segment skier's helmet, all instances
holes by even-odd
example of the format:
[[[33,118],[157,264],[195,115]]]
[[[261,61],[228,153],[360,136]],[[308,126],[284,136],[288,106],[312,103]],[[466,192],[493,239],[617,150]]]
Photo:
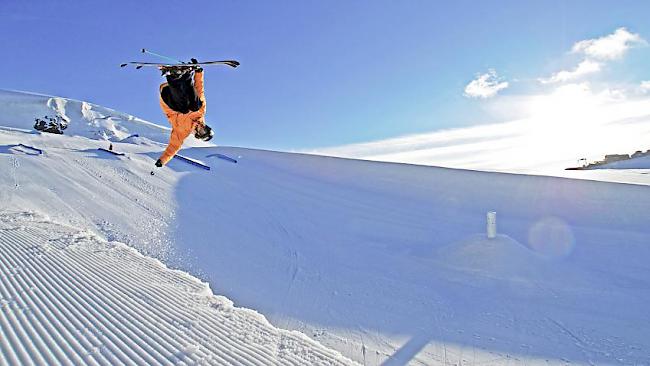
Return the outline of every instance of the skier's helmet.
[[[196,128],[195,135],[195,137],[204,141],[209,141],[213,138],[214,134],[214,133],[210,127],[206,125],[201,125]]]

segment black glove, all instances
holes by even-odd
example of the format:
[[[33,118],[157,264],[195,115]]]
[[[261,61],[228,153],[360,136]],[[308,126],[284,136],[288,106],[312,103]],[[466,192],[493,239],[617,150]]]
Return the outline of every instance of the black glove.
[[[160,159],[158,159],[155,164],[156,167],[162,167],[163,165]]]

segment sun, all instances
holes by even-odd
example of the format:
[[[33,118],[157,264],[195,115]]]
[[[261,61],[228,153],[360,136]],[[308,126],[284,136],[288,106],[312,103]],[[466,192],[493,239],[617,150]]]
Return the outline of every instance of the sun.
[[[587,83],[571,84],[560,87],[548,94],[531,97],[526,108],[528,115],[526,122],[525,140],[529,146],[532,159],[543,157],[534,155],[539,153],[546,159],[550,157],[559,160],[577,160],[583,158],[602,148],[604,142],[610,137],[607,125],[606,104],[602,96],[592,93]]]
[[[560,129],[564,132],[578,131],[587,124],[595,117],[594,113],[598,106],[598,98],[591,93],[588,84],[570,84],[559,88],[549,94],[537,96],[533,97],[529,103],[528,109],[530,117],[540,122],[540,127],[547,127],[553,129]]]

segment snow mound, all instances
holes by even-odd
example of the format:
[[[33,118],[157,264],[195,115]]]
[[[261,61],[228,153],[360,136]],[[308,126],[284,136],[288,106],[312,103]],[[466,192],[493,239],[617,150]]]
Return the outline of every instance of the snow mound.
[[[437,259],[452,268],[479,273],[487,276],[508,278],[517,277],[529,278],[535,277],[543,271],[544,261],[542,257],[514,239],[506,235],[499,235],[493,239],[489,239],[484,235],[474,235],[466,239],[439,249]]]
[[[25,130],[32,130],[35,118],[58,115],[70,123],[64,133],[66,135],[75,135],[100,140],[119,141],[135,134],[142,138],[163,143],[167,142],[169,135],[169,128],[157,125],[127,114],[86,102],[58,97],[21,92],[0,90],[0,108],[3,112],[0,116],[0,125]]]

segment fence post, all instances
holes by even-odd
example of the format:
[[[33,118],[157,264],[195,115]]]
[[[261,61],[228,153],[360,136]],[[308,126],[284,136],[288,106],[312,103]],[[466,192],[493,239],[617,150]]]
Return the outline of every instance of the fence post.
[[[487,213],[487,235],[488,239],[493,239],[495,238],[497,234],[496,219],[496,212],[492,211],[491,211]]]

